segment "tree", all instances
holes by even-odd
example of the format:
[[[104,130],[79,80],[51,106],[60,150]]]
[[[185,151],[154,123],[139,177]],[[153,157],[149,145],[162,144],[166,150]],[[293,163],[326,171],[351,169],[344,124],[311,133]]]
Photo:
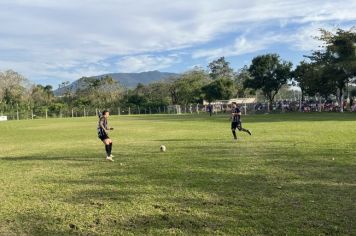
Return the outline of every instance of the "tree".
[[[158,81],[160,82],[155,82],[151,84],[147,85],[147,92],[145,96],[148,98],[149,102],[149,104],[147,105],[154,107],[160,107],[169,105],[170,102],[169,85],[167,82],[163,81]]]
[[[249,95],[253,94],[254,91],[252,91],[249,89],[244,88],[244,84],[246,80],[251,79],[251,76],[248,70],[248,68],[249,67],[245,66],[239,70],[236,75],[234,80],[236,92],[237,97],[246,97]]]
[[[46,86],[38,85],[33,85],[30,91],[30,93],[29,108],[33,108],[35,112],[42,112],[50,107],[54,101],[54,95],[52,90],[52,86],[48,85]]]
[[[168,89],[171,99],[172,104],[175,104],[173,105],[179,104],[180,100],[178,93],[179,84],[178,83],[179,77],[171,77],[167,82],[169,83],[169,87]]]
[[[208,65],[209,71],[209,75],[213,80],[222,78],[233,79],[234,75],[233,69],[229,66],[229,62],[226,61],[224,57],[220,57],[219,59],[215,60]]]
[[[203,87],[202,90],[204,92],[205,98],[208,102],[211,102],[219,99],[226,100],[230,99],[233,95],[234,91],[234,88],[233,81],[229,79],[222,78],[215,80],[212,82]]]
[[[200,70],[191,70],[181,75],[178,80],[175,81],[176,85],[176,90],[177,96],[179,100],[179,104],[183,105],[187,104],[198,103],[203,101],[204,96],[202,91],[202,87],[209,83],[210,81],[208,77],[204,71]]]
[[[169,90],[172,100],[172,104],[178,104],[183,105],[202,102],[204,95],[202,91],[202,87],[209,83],[210,81],[206,72],[202,70],[197,68],[186,72],[175,78],[170,80],[170,85]]]
[[[76,105],[89,106],[100,108],[107,108],[112,106],[116,104],[123,94],[123,91],[120,85],[110,76],[104,76],[100,78],[90,77],[82,78],[80,82],[81,84],[75,94],[75,100]]]
[[[304,101],[304,96],[306,93],[308,87],[310,87],[310,82],[312,82],[312,81],[308,75],[309,75],[311,68],[311,64],[308,63],[304,61],[302,61],[296,68],[293,73],[293,76],[294,78],[301,90],[302,98],[301,100]]]
[[[139,83],[134,90],[128,90],[126,94],[121,101],[122,104],[128,106],[137,106],[140,110],[143,108],[158,108],[169,105],[170,99],[169,88],[170,84],[164,81],[160,81],[150,84],[146,85]]]
[[[304,101],[304,95],[314,96],[319,95],[326,99],[331,94],[336,94],[335,81],[330,79],[331,71],[326,70],[323,66],[315,63],[308,63],[303,60],[296,68],[293,73],[294,79],[298,82],[298,86],[301,88],[302,94],[302,101]]]
[[[276,95],[281,87],[286,84],[289,79],[291,79],[292,75],[291,73],[292,63],[285,61],[281,61],[279,55],[275,54],[265,54],[267,55],[258,56],[253,59],[248,71],[251,73],[252,78],[248,79],[244,82],[244,88],[250,88],[256,90],[260,89],[263,93],[265,97],[269,100],[269,109],[272,109],[272,104]]]
[[[58,85],[58,90],[62,90],[63,92],[63,102],[67,104],[70,104],[72,101],[74,95],[73,92],[71,85],[70,87],[70,83],[69,81],[65,81]],[[81,79],[83,79],[82,77]]]
[[[324,43],[324,45],[321,50],[315,51],[308,57],[315,63],[321,65],[324,71],[325,77],[332,81],[328,83],[334,83],[338,91],[338,99],[340,103],[340,111],[343,112],[343,94],[347,84],[355,80],[356,72],[356,28],[352,28],[347,31],[341,29],[337,29],[335,33],[328,31],[324,29],[320,29],[322,35],[318,39]]]
[[[12,106],[16,104],[20,104],[28,99],[27,95],[28,95],[27,83],[28,83],[27,79],[25,77],[18,73],[12,70],[6,70],[8,71],[0,72],[0,105],[7,107],[8,106]]]

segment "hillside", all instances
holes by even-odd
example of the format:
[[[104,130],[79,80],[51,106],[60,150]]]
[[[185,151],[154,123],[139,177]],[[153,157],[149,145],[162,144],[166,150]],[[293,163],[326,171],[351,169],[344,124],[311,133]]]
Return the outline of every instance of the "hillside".
[[[147,71],[149,72],[133,73],[114,73],[95,76],[92,77],[99,78],[100,78],[107,75],[112,77],[113,79],[117,81],[123,86],[129,88],[133,88],[139,83],[145,84],[145,85],[153,82],[163,80],[168,78],[171,77],[177,76],[178,74],[166,72],[154,71]],[[81,78],[68,85],[71,89],[73,91],[77,90],[81,86],[81,82],[82,78]],[[58,96],[62,94],[64,94],[63,93],[67,87],[63,88],[61,88],[54,91],[55,95]]]

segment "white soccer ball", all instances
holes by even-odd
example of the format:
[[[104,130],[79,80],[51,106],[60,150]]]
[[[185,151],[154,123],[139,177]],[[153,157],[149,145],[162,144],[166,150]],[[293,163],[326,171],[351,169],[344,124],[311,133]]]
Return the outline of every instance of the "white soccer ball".
[[[163,152],[167,151],[166,150],[166,146],[162,145],[160,147],[160,151]]]

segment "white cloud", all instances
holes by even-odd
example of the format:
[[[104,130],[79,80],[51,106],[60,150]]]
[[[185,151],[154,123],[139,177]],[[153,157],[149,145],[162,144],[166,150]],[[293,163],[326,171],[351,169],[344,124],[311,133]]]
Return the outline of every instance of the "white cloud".
[[[116,63],[120,72],[128,72],[126,73],[135,72],[150,71],[155,70],[159,70],[164,69],[169,67],[173,64],[178,63],[180,62],[180,58],[176,55],[164,56],[140,55],[137,56],[128,56],[124,57]]]
[[[235,41],[233,45],[228,45],[220,48],[210,49],[206,49],[198,50],[192,54],[193,59],[194,58],[205,58],[210,61],[211,60],[219,57],[226,56],[236,56],[251,53],[257,52],[261,50],[266,48],[269,44],[271,44],[276,41],[276,39],[272,37],[268,37],[249,39],[244,36],[242,37],[238,37]]]
[[[309,52],[318,48],[321,42],[315,38],[320,35],[320,28],[326,29],[331,31],[335,29],[334,26],[324,23],[312,23],[305,26],[301,26],[295,30],[282,32],[264,31],[259,27],[249,29],[249,32],[242,36],[236,38],[233,44],[215,48],[208,48],[197,50],[192,53],[192,58],[205,58],[209,61],[222,56],[237,56],[251,53],[255,53],[260,51],[265,50],[274,45],[287,45],[291,50],[303,52]]]

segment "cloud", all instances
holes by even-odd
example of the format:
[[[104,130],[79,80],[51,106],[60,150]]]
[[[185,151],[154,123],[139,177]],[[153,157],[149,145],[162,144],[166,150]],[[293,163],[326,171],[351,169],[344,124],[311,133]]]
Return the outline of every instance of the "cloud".
[[[296,29],[288,29],[282,32],[268,29],[268,30],[261,29],[261,27],[252,27],[242,36],[237,37],[234,42],[221,47],[213,48],[206,48],[197,50],[192,53],[192,58],[204,58],[209,61],[222,56],[238,56],[253,53],[257,53],[272,47],[277,46],[286,45],[290,50],[302,52],[309,52],[318,48],[318,46],[322,43],[315,38],[321,35],[319,29],[322,28],[331,31],[335,30],[335,26],[327,23],[321,23],[317,22],[297,27]]]
[[[128,72],[126,73],[135,72],[150,71],[155,70],[159,70],[167,68],[171,66],[176,63],[180,63],[180,58],[176,55],[173,54],[169,56],[157,56],[149,55],[127,56],[120,59],[117,63],[118,68],[120,72]]]

